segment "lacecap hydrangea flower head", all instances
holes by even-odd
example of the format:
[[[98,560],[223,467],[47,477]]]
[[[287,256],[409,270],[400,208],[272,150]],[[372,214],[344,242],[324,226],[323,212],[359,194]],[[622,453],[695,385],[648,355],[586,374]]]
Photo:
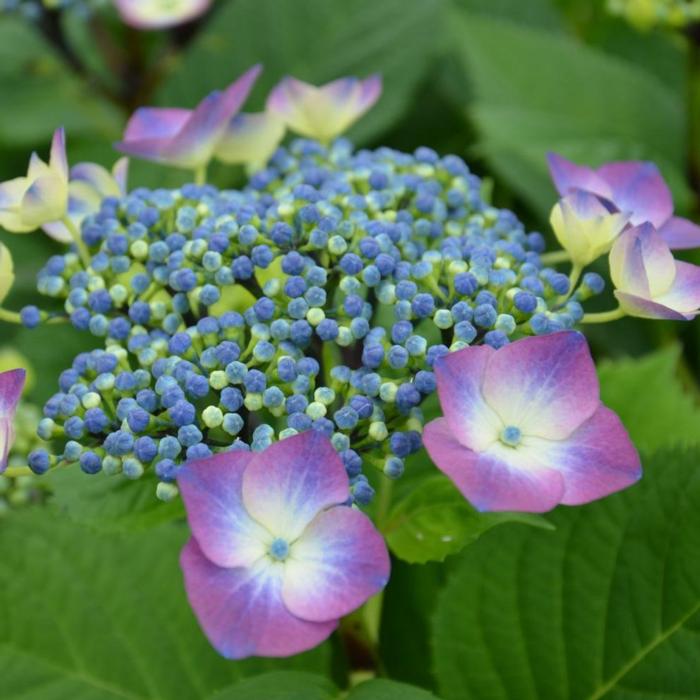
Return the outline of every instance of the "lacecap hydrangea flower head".
[[[388,576],[387,550],[362,509],[372,501],[374,486],[402,476],[409,456],[427,447],[435,462],[479,509],[543,510],[598,498],[633,483],[640,475],[639,459],[617,418],[601,405],[584,337],[571,330],[580,323],[613,320],[625,310],[585,315],[582,304],[603,289],[603,278],[582,268],[625,238],[634,204],[612,184],[566,187],[567,207],[555,224],[566,250],[546,254],[543,235],[527,231],[512,212],[491,207],[481,196],[481,182],[460,158],[419,147],[412,155],[387,148],[356,150],[340,134],[379,100],[380,80],[343,79],[318,87],[287,78],[271,94],[264,113],[239,112],[259,70],[254,67],[222,92],[208,96],[195,110],[145,108],[132,117],[119,147],[130,155],[192,170],[199,182],[176,189],[115,188],[75,221],[67,204],[61,222],[79,232],[65,254],[51,257],[38,276],[38,291],[64,304],[61,314],[25,307],[19,317],[26,326],[64,321],[95,337],[99,349],[79,354],[59,378],[57,391],[46,404],[38,432],[48,445],[31,453],[28,464],[37,474],[64,466],[156,484],[156,496],[167,501],[182,495],[193,535],[181,558],[189,600],[212,643],[226,656],[289,655],[327,638],[340,618],[380,589]],[[211,159],[245,164],[252,175],[240,190],[222,190],[204,183]],[[425,427],[424,402],[438,387],[443,417]],[[580,250],[569,275],[549,266]],[[286,128],[305,136],[280,146]]]

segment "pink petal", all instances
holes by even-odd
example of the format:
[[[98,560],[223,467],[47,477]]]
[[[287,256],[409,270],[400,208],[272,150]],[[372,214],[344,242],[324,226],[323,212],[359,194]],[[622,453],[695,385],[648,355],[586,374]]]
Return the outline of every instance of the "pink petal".
[[[636,225],[647,221],[658,227],[663,224],[673,215],[673,203],[671,193],[657,167],[651,162],[630,161],[609,163],[598,169],[597,174],[608,183],[612,193],[611,199],[620,210],[632,213],[631,223]]]
[[[311,430],[274,443],[263,451],[255,454],[245,471],[242,486],[243,501],[249,514],[268,529],[276,537],[281,537],[289,541],[295,540],[320,511],[331,506],[343,503],[349,499],[349,481],[341,459],[328,438],[317,431]]]
[[[99,164],[87,162],[79,163],[72,167],[70,172],[71,180],[71,184],[77,181],[89,186],[99,195],[101,199],[105,197],[119,197],[121,193],[119,186],[112,174],[105,168]]]
[[[59,221],[42,224],[41,228],[47,235],[55,240],[65,244],[70,244],[73,240],[73,236],[63,222]],[[69,203],[69,214],[70,212],[70,201]]]
[[[119,189],[120,194],[123,196],[127,194],[127,187],[129,164],[129,159],[125,157],[120,159],[113,165],[112,173]]]
[[[13,414],[21,398],[26,379],[26,371],[23,369],[14,369],[0,373],[0,415],[6,416]]]
[[[591,168],[578,165],[551,151],[547,156],[550,174],[559,193],[564,196],[574,189],[584,190],[605,198],[610,199],[612,193],[610,188],[604,180]]]
[[[349,507],[342,506],[331,508],[317,515],[297,541],[292,544],[289,558],[285,563],[282,591],[282,597],[287,608],[294,614],[306,620],[321,621],[340,618],[359,607],[387,584],[390,570],[389,556],[383,539],[366,515]]]
[[[672,254],[667,244],[651,224],[646,224],[638,227],[638,238],[641,243],[643,260],[651,298],[656,298],[659,294],[667,291],[672,284],[676,274],[676,264]]]
[[[26,371],[21,368],[0,373],[0,474],[6,469],[9,451],[14,441],[15,434],[14,427],[14,415],[23,391],[26,379]]]
[[[124,135],[124,142],[126,143],[144,140],[163,139],[170,139],[179,133],[192,115],[192,110],[176,108],[157,108],[143,107],[136,110],[128,122]]]
[[[213,563],[223,567],[248,566],[266,554],[266,545],[274,539],[249,516],[242,501],[241,488],[243,474],[253,455],[247,451],[228,451],[204,459],[187,462],[179,473],[177,479],[185,504],[189,524],[193,534],[204,553]]]
[[[684,314],[647,298],[642,297],[616,290],[614,294],[620,303],[623,310],[629,315],[641,318],[654,319],[677,320],[691,320],[696,314]]]
[[[689,318],[694,317],[700,308],[700,267],[681,261],[675,261],[675,276],[672,286],[668,292],[653,299],[658,303],[675,310]]]
[[[594,364],[584,336],[575,331],[563,331],[543,336],[527,337],[505,346],[492,354],[485,371],[483,383],[483,393],[486,401],[505,424],[519,428],[524,435],[555,439],[567,437],[595,411],[599,403],[599,386]]]
[[[494,454],[487,452],[475,452],[465,447],[455,439],[445,419],[439,418],[428,423],[424,428],[423,441],[430,456],[438,468],[449,477],[465,497],[477,509],[483,511],[505,511],[546,512],[559,504],[564,492],[564,482],[562,476],[557,470],[548,468],[535,458],[527,461],[518,455],[522,449],[501,448]],[[517,463],[510,464],[504,459],[510,452]]]
[[[191,21],[205,12],[211,4],[212,0],[192,0],[170,3],[171,8],[164,8],[162,2],[154,2],[154,0],[114,0],[122,19],[125,23],[138,29],[147,30],[161,29],[182,24]]]
[[[23,197],[29,185],[29,180],[25,177],[19,177],[0,183],[0,209],[13,209],[20,206]]]
[[[435,369],[438,394],[443,414],[449,425],[454,437],[467,447],[478,450],[484,449],[496,439],[503,426],[501,421],[484,399],[481,387],[488,360],[496,351],[489,346],[483,345],[466,348],[443,356],[436,364]]]
[[[61,127],[55,131],[53,136],[50,154],[50,167],[56,171],[64,180],[68,181],[68,164],[66,152],[65,130]]]
[[[241,113],[234,116],[229,123],[226,131],[216,148],[216,157],[226,163],[243,163],[253,168],[262,167],[278,147],[285,134],[285,125],[283,120],[270,111],[258,113]]]
[[[611,250],[609,258],[610,275],[614,285],[618,290],[647,299],[650,295],[649,283],[644,262],[643,247],[639,236],[641,228],[652,227],[649,223],[641,226],[628,229],[617,238]]]
[[[330,635],[337,625],[337,620],[320,623],[304,621],[290,614],[281,600],[281,565],[269,563],[269,559],[251,568],[220,568],[205,558],[194,537],[183,548],[180,559],[188,600],[205,634],[213,646],[226,658],[240,659],[252,656],[284,657],[299,653],[318,645]]]
[[[240,109],[247,98],[261,70],[261,65],[255,65],[234,82],[222,93],[212,93],[202,100],[182,129],[167,147],[166,154],[169,158],[182,160],[196,157],[191,155],[206,151],[207,155],[205,161],[209,159],[217,142],[224,134],[230,120]]]
[[[25,193],[21,205],[21,218],[23,223],[34,227],[38,227],[48,222],[61,219],[67,211],[68,197],[67,183],[63,182],[60,177],[52,173],[38,177],[33,181]]]
[[[639,456],[618,416],[601,404],[594,414],[566,440],[559,442],[550,442],[543,448],[547,461],[563,473],[565,490],[561,502],[568,505],[578,505],[602,498],[610,494],[628,487],[638,481],[642,474]]]
[[[672,250],[683,249],[688,249],[700,247],[700,226],[686,219],[678,217],[672,217],[658,229],[658,232],[663,238]]]
[[[6,470],[8,461],[9,452],[15,440],[15,431],[13,417],[0,416],[0,475]]]

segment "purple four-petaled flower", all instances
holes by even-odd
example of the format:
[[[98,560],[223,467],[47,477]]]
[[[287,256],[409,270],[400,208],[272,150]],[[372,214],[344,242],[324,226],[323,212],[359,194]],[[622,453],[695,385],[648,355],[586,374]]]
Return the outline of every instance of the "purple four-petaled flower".
[[[331,634],[340,619],[383,588],[388,579],[390,565],[385,543],[367,516],[348,505],[350,484],[341,460],[328,438],[314,430],[279,441],[261,452],[231,451],[185,464],[178,477],[193,536],[182,551],[181,562],[189,601],[208,639],[223,656],[237,659],[253,655],[288,656],[316,646]]]
[[[578,332],[564,331],[545,336],[524,338],[497,350],[485,345],[466,348],[442,357],[435,366],[442,416],[426,425],[423,437],[426,448],[435,463],[455,484],[469,501],[480,510],[544,512],[559,504],[577,505],[601,498],[635,483],[641,476],[640,459],[618,416],[600,402],[597,374],[586,341]]]
[[[555,153],[549,153],[548,158],[550,173],[557,189],[562,196],[574,190],[581,190],[592,193],[611,203],[620,211],[630,215],[630,224],[637,225],[647,222],[652,223],[672,250],[700,247],[700,226],[684,218],[673,216],[673,203],[671,193],[655,163],[643,161],[625,161],[608,163],[596,169],[576,164]]]

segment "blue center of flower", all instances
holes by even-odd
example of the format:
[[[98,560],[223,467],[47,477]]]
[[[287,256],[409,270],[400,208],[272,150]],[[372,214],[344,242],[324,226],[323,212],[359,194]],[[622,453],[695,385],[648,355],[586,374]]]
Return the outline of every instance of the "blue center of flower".
[[[281,538],[276,538],[271,544],[268,551],[269,555],[275,560],[282,561],[286,559],[289,553],[289,545],[287,541]]]
[[[520,429],[514,426],[510,425],[504,428],[501,432],[500,437],[501,442],[511,447],[515,447],[520,443],[522,436]]]

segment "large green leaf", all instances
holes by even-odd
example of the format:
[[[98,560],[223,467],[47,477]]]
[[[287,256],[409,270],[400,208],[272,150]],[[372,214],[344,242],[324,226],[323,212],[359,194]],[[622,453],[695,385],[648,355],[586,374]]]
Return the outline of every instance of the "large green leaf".
[[[364,683],[358,686],[348,695],[347,700],[438,700],[435,695],[425,690],[405,684],[385,679],[376,679]]]
[[[435,668],[442,694],[449,700],[601,700],[643,700],[651,698],[700,698],[700,537],[700,452],[661,452],[646,465],[646,476],[639,485],[605,500],[578,508],[559,508],[552,516],[557,531],[548,533],[529,528],[498,528],[464,551],[459,566],[439,599],[433,632]]]
[[[678,444],[697,444],[700,440],[700,408],[696,400],[685,390],[678,377],[677,371],[680,349],[677,345],[673,345],[639,359],[626,359],[603,362],[599,368],[602,400],[620,416],[637,447],[644,452],[650,452],[660,447]]]
[[[655,160],[680,197],[688,196],[684,183],[684,111],[682,94],[670,89],[654,76],[628,62],[587,46],[574,38],[541,29],[485,17],[475,13],[455,12],[451,21],[457,46],[473,84],[476,99],[470,109],[481,136],[480,147],[500,177],[518,193],[524,196],[544,215],[554,203],[555,193],[547,175],[545,155],[548,150],[557,151],[575,160],[595,164],[610,160],[638,158]]]
[[[467,502],[464,497],[446,477],[438,474],[418,481],[408,495],[396,504],[382,530],[393,553],[400,558],[410,563],[424,563],[428,561],[442,561],[449,555],[460,551],[463,547],[477,539],[485,532],[498,524],[515,521],[546,528],[551,527],[546,520],[535,515],[519,513],[480,513]]]
[[[50,504],[61,516],[89,529],[100,532],[134,532],[149,529],[167,522],[185,518],[184,506],[180,496],[166,503],[156,497],[157,480],[151,472],[136,480],[130,480],[121,475],[108,475],[101,473],[86,476],[77,464],[51,472],[46,478],[49,482],[52,493]]]
[[[529,0],[525,3],[520,0],[452,0],[456,5],[472,13],[493,17],[519,25],[533,26],[540,27],[552,31],[563,31],[562,13],[551,0]]]
[[[164,86],[159,96],[162,103],[189,106],[195,103],[209,90],[223,87],[250,65],[260,62],[266,66],[251,104],[260,108],[265,93],[286,74],[314,82],[323,82],[347,75],[364,76],[378,71],[384,78],[384,92],[379,103],[350,134],[360,141],[377,135],[400,117],[416,87],[423,78],[431,56],[443,37],[440,17],[443,0],[382,0],[305,0],[238,0],[223,4],[207,28],[175,68],[172,77]]]
[[[210,700],[332,700],[337,697],[338,691],[331,682],[324,677],[308,673],[296,672],[274,672],[241,681],[230,687],[213,695]]]
[[[434,679],[432,675],[429,624],[433,615],[437,592],[444,586],[447,566],[435,564],[411,565],[396,559],[392,564],[391,578],[384,594],[380,632],[380,654],[388,675],[394,679],[432,689],[434,685]],[[406,634],[407,620],[410,620],[410,634]]]
[[[108,140],[114,137],[121,118],[117,110],[100,99],[87,83],[75,77],[28,22],[5,17],[0,19],[0,90],[4,96],[11,96],[0,110],[0,142],[14,146],[34,146],[37,142],[48,141],[55,128],[64,125],[70,135],[79,132],[98,133]]]
[[[290,660],[253,660],[233,663],[220,657],[207,642],[186,602],[178,560],[179,550],[187,535],[186,528],[171,525],[139,535],[121,536],[98,535],[54,516],[42,508],[15,514],[0,525],[0,683],[2,700],[162,700],[203,699],[238,679],[267,670],[288,669],[326,672],[329,660],[328,645]]]

